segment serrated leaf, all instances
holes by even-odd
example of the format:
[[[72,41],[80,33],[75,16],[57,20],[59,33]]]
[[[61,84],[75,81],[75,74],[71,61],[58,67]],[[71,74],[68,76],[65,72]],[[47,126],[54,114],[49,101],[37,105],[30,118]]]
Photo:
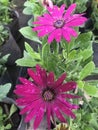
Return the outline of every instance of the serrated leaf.
[[[4,98],[5,98],[11,87],[11,85],[12,84],[8,83],[4,85],[0,85],[0,101]]]
[[[80,80],[84,80],[83,79],[91,74],[95,68],[95,65],[92,61],[90,62],[84,66],[84,67],[79,74],[80,76]]]
[[[27,26],[25,27],[24,27],[19,30],[24,37],[33,41],[37,42],[41,44],[42,43],[39,39],[36,32],[33,31],[31,27]]]

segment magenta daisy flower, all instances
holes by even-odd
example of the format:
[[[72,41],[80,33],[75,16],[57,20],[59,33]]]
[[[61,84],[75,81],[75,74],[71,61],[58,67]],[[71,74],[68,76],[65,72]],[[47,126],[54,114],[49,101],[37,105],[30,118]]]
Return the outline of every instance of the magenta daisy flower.
[[[17,85],[15,90],[14,91],[19,97],[20,98],[16,100],[17,104],[17,105],[22,106],[22,108],[20,112],[20,114],[26,114],[25,122],[28,122],[34,118],[34,122],[33,126],[36,130],[44,117],[44,114],[48,115],[47,116],[48,130],[50,130],[50,128],[51,120],[55,122],[55,117],[56,117],[62,122],[66,122],[65,116],[72,117],[70,118],[74,118],[76,117],[74,113],[71,111],[74,109],[78,109],[78,105],[73,104],[68,101],[68,99],[71,99],[78,98],[80,97],[69,93],[69,91],[73,90],[77,87],[76,82],[72,81],[64,83],[63,84],[65,77],[66,79],[66,75],[65,73],[63,74],[55,81],[54,73],[52,72],[51,72],[47,74],[45,70],[38,65],[36,65],[36,71],[35,73],[32,69],[28,69],[28,73],[29,75],[32,79],[32,81],[28,80],[24,78],[20,78],[20,80],[22,84]]]
[[[35,31],[38,31],[38,36],[40,37],[44,37],[42,36],[48,35],[48,43],[51,43],[54,39],[58,42],[60,42],[61,38],[63,38],[68,42],[72,41],[71,40],[71,36],[76,37],[78,36],[77,32],[72,28],[78,26],[79,26],[83,24],[84,24],[84,22],[88,19],[82,16],[84,15],[80,14],[72,14],[75,8],[76,8],[76,4],[71,4],[73,5],[70,5],[68,9],[65,12],[65,5],[63,5],[59,8],[58,6],[54,5],[53,8],[48,7],[47,10],[48,8],[48,13],[43,14],[43,16],[38,17],[38,21],[34,22],[34,24],[38,25],[32,29]]]

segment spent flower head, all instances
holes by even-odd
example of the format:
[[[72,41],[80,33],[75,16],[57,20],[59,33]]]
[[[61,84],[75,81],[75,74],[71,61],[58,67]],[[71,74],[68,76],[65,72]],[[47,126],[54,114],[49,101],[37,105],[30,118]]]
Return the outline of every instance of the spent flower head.
[[[53,4],[52,0],[39,0],[40,3],[47,8],[48,7],[53,8]]]
[[[73,14],[74,9],[75,11],[76,6],[75,2],[74,4],[71,4],[67,10],[65,10],[65,6],[64,4],[60,7],[59,7],[55,5],[54,4],[53,8],[49,7],[47,7],[48,12],[44,14],[43,15],[38,17],[36,22],[33,23],[37,26],[33,28],[34,31],[38,31],[38,36],[41,37],[48,35],[48,43],[51,43],[54,39],[58,42],[62,41],[61,40],[61,38],[63,38],[68,42],[72,41],[71,40],[71,36],[76,37],[78,36],[77,32],[75,31],[73,27],[82,26],[80,25],[84,24],[87,19],[87,18],[84,17],[83,14]]]
[[[45,113],[47,116],[48,130],[50,130],[51,122],[51,120],[55,122],[55,116],[62,122],[67,122],[64,115],[65,113],[65,115],[74,119],[76,117],[74,113],[71,111],[74,109],[78,109],[78,105],[73,104],[68,101],[68,99],[71,99],[78,98],[80,97],[69,93],[71,90],[75,90],[77,86],[76,82],[72,81],[64,83],[65,77],[66,79],[66,75],[65,73],[60,76],[56,81],[53,72],[50,72],[47,74],[46,70],[42,68],[38,65],[36,65],[36,71],[31,70],[33,69],[28,69],[28,73],[30,77],[31,77],[33,81],[28,80],[25,78],[20,78],[20,80],[22,84],[17,85],[15,90],[14,91],[19,97],[20,98],[16,100],[18,106],[22,106],[22,108],[20,114],[26,114],[25,122],[28,122],[34,118],[34,129],[37,129],[39,125],[44,117]]]

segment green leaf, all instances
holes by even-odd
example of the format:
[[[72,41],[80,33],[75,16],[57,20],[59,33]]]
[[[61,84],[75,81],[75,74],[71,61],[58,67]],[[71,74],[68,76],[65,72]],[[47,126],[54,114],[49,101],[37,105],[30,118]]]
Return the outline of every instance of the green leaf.
[[[84,61],[90,57],[92,56],[93,52],[93,51],[89,49],[86,49],[82,51],[78,54],[83,56],[83,61]]]
[[[8,83],[4,85],[0,85],[0,101],[4,98],[5,98],[11,87],[11,85],[12,84]]]
[[[92,118],[90,121],[90,123],[94,129],[94,130],[98,130],[98,118],[97,120],[98,116],[97,113],[93,113],[91,114]]]
[[[95,68],[95,65],[92,61],[90,62],[84,66],[84,67],[79,74],[80,76],[80,80],[82,80],[86,77],[92,73]]]
[[[17,107],[13,104],[12,104],[10,109],[10,113],[8,117],[6,118],[8,119],[17,111]]]
[[[83,89],[85,82],[81,81],[77,81],[78,87],[82,89]]]
[[[28,7],[25,7],[23,11],[23,14],[30,15],[34,14],[33,13],[32,8]]]
[[[95,96],[96,94],[97,92],[98,94],[98,88],[95,87],[97,86],[90,85],[87,83],[86,82],[83,88],[89,96]]]
[[[41,58],[40,59],[40,54],[34,51],[32,47],[26,42],[25,43],[25,48],[28,53],[28,55],[29,53],[31,57],[35,59],[40,60]]]
[[[35,61],[25,50],[24,52],[24,57],[17,60],[16,61],[15,63],[20,66],[31,67],[33,67],[37,64],[41,64],[41,62],[39,61]]]
[[[27,26],[28,27],[24,27],[19,30],[24,37],[33,41],[37,42],[41,44],[42,43],[39,39],[36,32],[33,31],[31,27]]]
[[[12,126],[10,125],[12,124],[7,124],[4,129],[5,130],[10,130]]]
[[[68,57],[71,61],[71,59],[75,59],[77,54],[76,55],[76,50],[74,50],[70,52]]]
[[[50,51],[50,45],[46,43],[42,48],[42,60],[43,64],[47,65],[46,64],[48,59],[47,59],[49,55]]]
[[[93,32],[86,32],[88,33],[84,33],[80,34],[76,40],[76,42],[82,42],[79,44],[83,43],[82,44],[85,42],[91,41],[92,33]]]

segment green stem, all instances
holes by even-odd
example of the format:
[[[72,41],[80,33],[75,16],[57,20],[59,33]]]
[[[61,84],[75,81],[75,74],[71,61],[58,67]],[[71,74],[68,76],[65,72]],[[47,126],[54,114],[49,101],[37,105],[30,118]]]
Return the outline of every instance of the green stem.
[[[84,99],[91,111],[94,112],[92,107],[85,97],[84,95]]]

